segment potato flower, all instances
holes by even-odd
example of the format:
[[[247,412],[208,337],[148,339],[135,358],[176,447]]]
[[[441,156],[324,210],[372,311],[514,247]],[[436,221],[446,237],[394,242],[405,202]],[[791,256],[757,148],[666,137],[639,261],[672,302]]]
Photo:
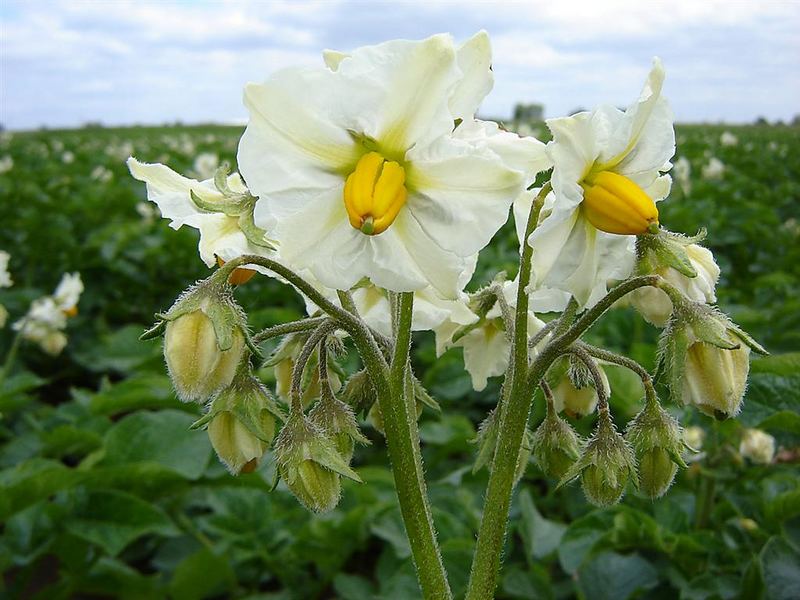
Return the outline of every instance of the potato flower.
[[[10,255],[4,251],[0,251],[0,288],[9,287],[14,284],[8,271],[8,263],[10,259]],[[8,310],[0,303],[0,328],[4,327],[8,317]]]
[[[198,229],[200,233],[199,252],[202,259],[209,268],[217,263],[217,258],[227,261],[245,254],[271,255],[272,245],[265,232],[255,227],[252,221],[253,200],[238,173],[199,181],[184,177],[162,164],[145,164],[132,157],[126,161],[133,177],[146,183],[148,199],[157,205],[163,217],[171,220],[170,226],[176,230],[185,225]]]
[[[497,302],[476,326],[469,329],[466,334],[453,341],[456,333],[465,326],[475,322],[474,318],[465,322],[458,318],[467,307],[464,300],[460,301],[465,305],[452,312],[450,318],[434,328],[436,336],[437,356],[451,347],[462,347],[465,367],[471,378],[473,387],[477,392],[482,390],[487,386],[488,378],[503,374],[508,366],[511,343],[503,320],[500,306]],[[511,311],[516,307],[517,281],[507,281],[503,283],[502,293]],[[545,324],[529,309],[528,314],[528,334],[529,338],[537,333]],[[532,299],[532,304],[536,303],[536,299]]]
[[[14,323],[13,330],[21,332],[23,338],[37,344],[48,354],[57,355],[62,351],[68,340],[62,329],[66,329],[67,318],[77,315],[77,303],[84,288],[79,273],[64,274],[53,295],[36,299],[31,305],[26,316]]]
[[[442,296],[455,299],[467,264],[506,220],[511,201],[549,164],[542,142],[503,131],[494,124],[474,120],[473,113],[492,85],[491,58],[488,35],[482,31],[457,48],[448,35],[436,35],[421,41],[397,40],[357,49],[351,53],[325,52],[326,68],[289,68],[272,75],[264,84],[248,84],[243,96],[251,117],[239,146],[238,163],[252,193],[259,198],[255,208],[255,223],[278,239],[282,259],[298,270],[309,269],[325,287],[347,290],[366,276],[377,286],[394,291],[422,290],[432,285]]]
[[[569,291],[582,305],[592,305],[606,293],[608,280],[626,278],[632,270],[635,235],[645,233],[658,223],[658,213],[655,202],[668,194],[671,181],[663,172],[669,169],[675,146],[672,114],[661,94],[664,72],[660,61],[656,58],[639,99],[625,111],[609,106],[602,106],[592,111],[546,121],[554,137],[546,150],[555,164],[551,180],[553,191],[546,200],[543,220],[527,241],[534,247],[532,288],[548,287]]]

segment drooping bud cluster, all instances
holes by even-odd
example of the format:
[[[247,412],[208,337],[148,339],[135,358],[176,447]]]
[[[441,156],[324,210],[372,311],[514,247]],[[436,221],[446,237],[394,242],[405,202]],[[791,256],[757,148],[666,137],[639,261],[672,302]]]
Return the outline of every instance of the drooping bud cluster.
[[[571,357],[569,360],[568,367],[553,390],[554,405],[556,412],[564,412],[571,417],[578,419],[590,414],[596,410],[598,402],[598,395],[589,372],[582,362]],[[606,398],[610,393],[610,385],[602,367],[598,367]]]
[[[309,414],[309,420],[323,430],[332,441],[334,446],[345,462],[349,463],[353,455],[355,443],[369,444],[369,440],[360,432],[355,416],[350,406],[333,397],[323,397]]]
[[[275,443],[275,453],[281,478],[299,501],[308,509],[318,513],[328,512],[334,508],[338,502],[341,492],[340,476],[344,476],[358,482],[362,481],[348,465],[335,446],[334,442],[322,429],[300,413],[293,413],[282,429]]]
[[[687,466],[680,455],[685,448],[679,423],[661,407],[655,398],[647,399],[645,406],[628,425],[625,437],[633,449],[638,463],[638,474],[639,488],[651,498],[659,498],[669,489],[679,466],[684,468]]]
[[[627,482],[631,479],[636,482],[636,466],[634,454],[630,445],[617,431],[607,411],[603,410],[599,414],[599,419],[595,432],[588,442],[579,460],[568,470],[559,483],[560,486],[579,476],[586,497],[590,502],[598,506],[610,506],[619,501],[624,493]]]

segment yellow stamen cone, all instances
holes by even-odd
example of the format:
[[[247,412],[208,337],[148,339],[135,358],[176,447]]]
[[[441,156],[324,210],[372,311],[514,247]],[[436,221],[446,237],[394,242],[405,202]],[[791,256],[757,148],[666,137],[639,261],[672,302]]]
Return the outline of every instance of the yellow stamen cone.
[[[584,191],[583,206],[587,220],[598,229],[609,233],[625,235],[637,235],[645,233],[658,223],[658,210],[653,200],[634,182],[625,176],[609,171],[603,171],[588,177],[581,184]]]

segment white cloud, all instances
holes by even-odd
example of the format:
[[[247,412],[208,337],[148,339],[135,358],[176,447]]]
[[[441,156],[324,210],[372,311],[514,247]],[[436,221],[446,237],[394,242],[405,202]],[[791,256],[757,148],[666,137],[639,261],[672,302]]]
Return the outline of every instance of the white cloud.
[[[448,29],[461,39],[481,28],[489,29],[494,45],[496,86],[483,108],[483,114],[508,115],[517,101],[543,101],[550,116],[603,102],[626,105],[636,94],[653,55],[661,55],[668,69],[667,92],[679,120],[750,120],[762,114],[772,118],[791,118],[800,92],[800,10],[795,3],[679,0],[660,2],[550,0],[518,2],[411,2],[387,4],[337,1],[299,2],[230,1],[181,3],[131,2],[24,2],[7,0],[0,10],[3,21],[3,47],[0,56],[3,84],[0,93],[0,121],[8,126],[75,125],[88,119],[115,123],[207,120],[228,121],[244,118],[240,92],[244,82],[263,79],[272,71],[293,64],[319,64],[319,52],[326,47],[347,48],[397,37],[420,37]]]

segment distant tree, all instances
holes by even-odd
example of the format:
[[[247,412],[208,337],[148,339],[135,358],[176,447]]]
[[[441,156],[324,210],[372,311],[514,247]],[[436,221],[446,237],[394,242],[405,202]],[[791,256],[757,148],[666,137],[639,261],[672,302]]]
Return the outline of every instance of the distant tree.
[[[519,103],[515,105],[514,111],[513,120],[518,122],[527,121],[527,122],[534,121],[543,121],[544,107],[542,104],[535,103],[525,104]]]
[[[760,116],[756,119],[755,123],[756,125],[765,126],[770,125],[768,121],[765,117],[761,116]]]

